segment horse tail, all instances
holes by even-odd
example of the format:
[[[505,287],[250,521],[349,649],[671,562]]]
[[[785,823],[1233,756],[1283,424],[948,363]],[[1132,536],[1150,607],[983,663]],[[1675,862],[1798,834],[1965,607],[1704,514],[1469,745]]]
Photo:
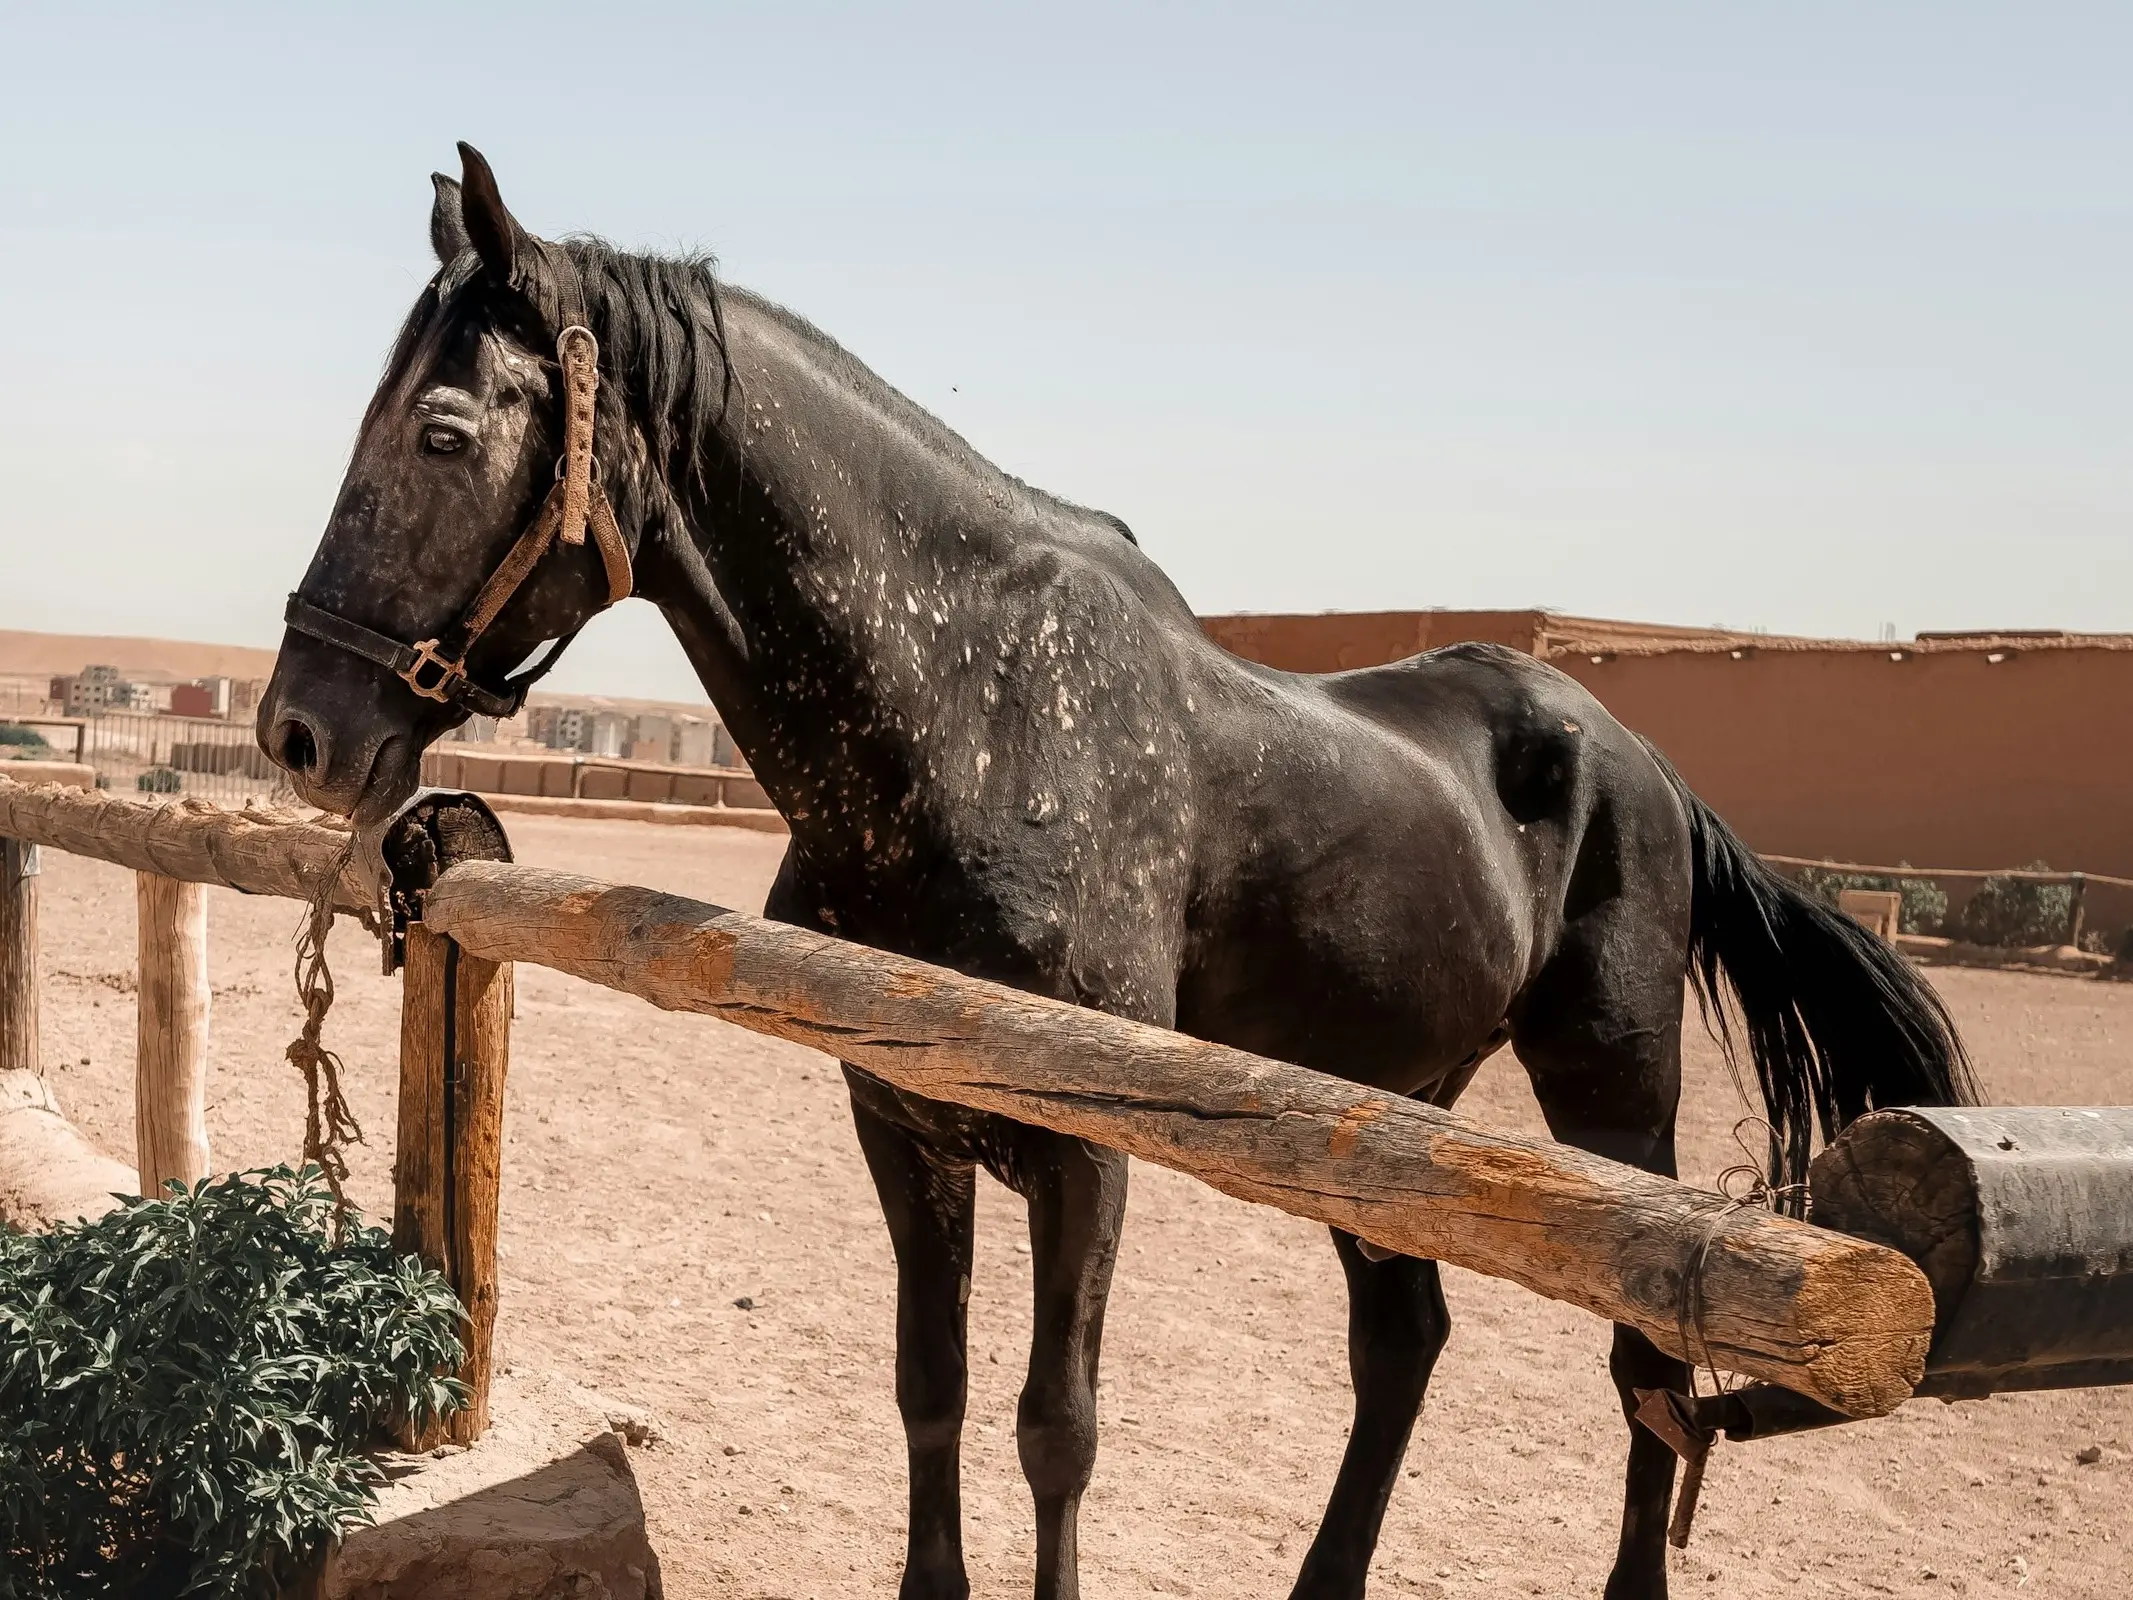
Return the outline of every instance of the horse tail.
[[[1739,1079],[1735,1033],[1744,1034],[1771,1128],[1770,1161],[1773,1182],[1786,1187],[1804,1183],[1818,1125],[1825,1140],[1871,1108],[1976,1103],[1977,1089],[1964,1046],[1939,996],[1900,953],[1852,918],[1778,874],[1747,847],[1646,741],[1688,813],[1693,864],[1689,972],[1703,1015]],[[1785,1196],[1794,1215],[1803,1209],[1794,1189]]]

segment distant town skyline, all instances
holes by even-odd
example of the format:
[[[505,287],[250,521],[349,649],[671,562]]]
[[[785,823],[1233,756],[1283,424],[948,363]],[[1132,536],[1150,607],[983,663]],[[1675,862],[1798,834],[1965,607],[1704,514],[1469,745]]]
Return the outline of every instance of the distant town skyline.
[[[487,152],[518,215],[539,232],[597,231],[633,248],[714,248],[728,277],[791,305],[1018,476],[1122,516],[1201,612],[1542,606],[1589,615],[1854,637],[1985,626],[2133,630],[2133,308],[2133,99],[2122,92],[2133,14],[2108,5],[1688,8],[1084,7],[1052,17],[955,7],[617,5],[589,30],[566,8],[15,8],[0,27],[16,75],[0,114],[12,161],[0,170],[0,468],[11,488],[0,626],[275,645],[282,596],[303,574],[389,340],[427,273],[427,176],[467,137]],[[588,628],[553,680],[559,689],[681,700],[701,693],[652,609],[628,604]]]

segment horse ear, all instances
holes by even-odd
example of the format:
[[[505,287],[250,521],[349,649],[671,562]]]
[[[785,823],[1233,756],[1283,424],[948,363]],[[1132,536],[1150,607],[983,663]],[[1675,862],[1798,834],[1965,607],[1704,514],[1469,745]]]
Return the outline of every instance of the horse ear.
[[[461,184],[443,173],[432,173],[434,196],[429,228],[431,242],[440,266],[448,266],[471,245],[463,216]]]
[[[481,153],[463,141],[457,145],[462,159],[461,214],[466,235],[489,274],[507,283],[526,235],[504,205],[491,168]]]

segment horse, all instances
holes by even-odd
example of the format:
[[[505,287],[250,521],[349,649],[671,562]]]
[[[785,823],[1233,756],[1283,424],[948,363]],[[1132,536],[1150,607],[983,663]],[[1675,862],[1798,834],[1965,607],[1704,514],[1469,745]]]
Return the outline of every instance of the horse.
[[[1292,676],[1226,654],[1121,521],[1010,477],[797,315],[718,280],[710,262],[532,236],[508,212],[488,163],[463,144],[461,179],[435,176],[430,229],[438,266],[399,333],[317,551],[300,582],[257,730],[306,801],[373,825],[417,787],[421,750],[474,711],[509,711],[589,616],[629,592],[658,605],[791,835],[765,910],[770,917],[1450,1107],[1488,1054],[1509,1043],[1557,1140],[1671,1178],[1686,990],[1692,986],[1730,1053],[1742,1045],[1767,1107],[1775,1180],[1797,1181],[1815,1140],[1876,1105],[1964,1102],[1974,1093],[1961,1042],[1934,992],[1886,944],[1765,866],[1650,748],[1568,677],[1517,651],[1464,643],[1370,670]],[[846,1065],[856,1135],[886,1217],[897,1273],[895,1384],[910,1473],[903,1600],[967,1596],[958,1499],[976,1167],[1026,1197],[1036,1315],[1015,1428],[1036,1517],[1035,1594],[1077,1596],[1077,1514],[1098,1453],[1098,1354],[1128,1187],[1125,1157],[1082,1140],[905,1093]],[[1358,1598],[1449,1319],[1436,1267],[1333,1234],[1348,1290],[1354,1420],[1322,1519],[1291,1593],[1300,1600]],[[1661,1597],[1674,1455],[1631,1417],[1638,1389],[1685,1389],[1684,1363],[1618,1325],[1609,1365],[1630,1431],[1623,1517],[1607,1597]]]

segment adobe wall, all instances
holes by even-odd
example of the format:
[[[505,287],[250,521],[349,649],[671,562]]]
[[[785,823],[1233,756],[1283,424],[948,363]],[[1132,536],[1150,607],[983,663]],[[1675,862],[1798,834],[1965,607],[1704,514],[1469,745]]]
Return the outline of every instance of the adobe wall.
[[[1618,718],[1664,748],[1694,788],[1759,851],[1853,861],[1981,868],[2019,866],[2042,858],[2058,869],[2133,876],[2133,650],[2104,648],[1912,650],[1834,647],[1826,650],[1707,651],[1554,657],[1552,663],[1585,684]]]
[[[1268,615],[1248,614],[1200,618],[1204,632],[1233,653],[1286,671],[1331,672],[1382,664],[1457,641],[1495,642],[1532,654],[1541,639],[1543,613],[1526,611],[1423,611]]]
[[[1522,612],[1433,612],[1203,618],[1208,635],[1240,655],[1296,671],[1327,671],[1372,665],[1463,639],[1491,640],[1541,654],[1584,684],[1621,720],[1659,744],[1703,797],[1761,852],[1873,863],[1990,869],[2047,860],[2053,868],[2133,877],[2133,648],[2018,640],[1877,646],[1743,636]],[[1565,650],[1564,639],[1589,640],[1592,650]]]

